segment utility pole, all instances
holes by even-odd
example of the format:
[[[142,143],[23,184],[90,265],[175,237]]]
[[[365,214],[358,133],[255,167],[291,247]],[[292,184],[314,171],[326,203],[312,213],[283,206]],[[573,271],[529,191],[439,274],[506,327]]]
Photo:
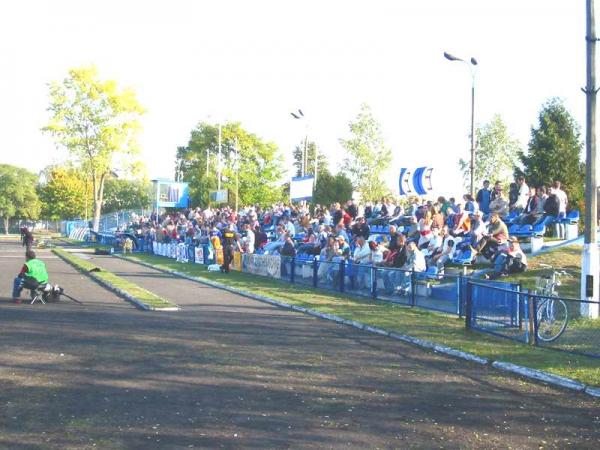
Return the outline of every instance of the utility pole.
[[[218,183],[217,190],[221,191],[221,156],[222,134],[222,127],[220,122],[218,125],[218,163],[217,161],[218,166],[217,171]]]
[[[208,179],[209,173],[209,149],[207,146],[206,153],[206,175]]]
[[[597,192],[596,169],[596,137],[595,126],[597,89],[595,83],[595,50],[597,38],[595,32],[594,0],[586,0],[586,53],[587,81],[584,91],[586,95],[586,168],[585,191],[585,223],[584,246],[582,256],[581,287],[581,298],[592,301],[598,302],[599,274],[600,265],[597,241]],[[581,303],[581,316],[592,318],[598,318],[599,314],[598,304],[585,304]]]

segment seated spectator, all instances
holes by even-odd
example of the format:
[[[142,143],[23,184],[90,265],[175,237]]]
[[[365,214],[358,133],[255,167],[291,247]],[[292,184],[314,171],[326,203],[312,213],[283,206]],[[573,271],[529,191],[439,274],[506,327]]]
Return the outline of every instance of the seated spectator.
[[[335,229],[336,230],[335,233],[337,237],[343,237],[346,242],[349,242],[350,240],[348,235],[343,225],[342,224],[338,224]]]
[[[368,245],[370,252],[369,256],[368,261],[371,265],[381,265],[383,262],[383,252],[379,244],[375,241],[371,240],[372,241],[368,241]]]
[[[307,242],[304,243],[298,246],[297,252],[298,254],[319,255],[321,251],[321,243],[317,237],[314,233],[310,233]]]
[[[284,234],[284,242],[283,246],[279,249],[279,252],[281,256],[293,257],[297,254],[293,238],[288,234]]]
[[[544,205],[547,198],[544,187],[542,186],[532,189],[533,193],[529,198],[527,205],[523,213],[516,218],[514,222],[522,225],[526,224],[533,225],[543,220],[544,216]]]
[[[492,213],[490,217],[489,232],[485,235],[484,235],[480,241],[471,247],[474,259],[479,252],[486,258],[492,260],[497,251],[499,246],[505,243],[508,238],[508,229],[497,213]]]
[[[470,222],[471,222],[469,214],[464,208],[462,204],[459,204],[457,213],[453,217],[454,225],[450,233],[453,237],[460,236],[466,236],[470,231]]]
[[[483,212],[478,209],[473,215],[471,222],[471,229],[468,235],[471,239],[472,242],[479,242],[487,231],[487,225],[483,219]]]
[[[286,238],[286,234],[284,228],[278,224],[276,232],[276,239],[268,243],[264,247],[264,254],[273,254],[285,244]]]
[[[490,203],[490,213],[498,213],[501,217],[505,217],[509,212],[509,205],[504,194],[502,190],[496,192],[494,199]]]
[[[423,217],[419,221],[417,225],[417,229],[419,233],[418,248],[422,249],[427,247],[433,235],[432,232],[432,223],[431,214],[428,210]]]
[[[486,274],[485,278],[490,279],[495,279],[502,276],[507,276],[514,273],[520,273],[527,270],[527,258],[520,246],[518,239],[515,237],[509,237],[508,246],[500,251],[494,261],[494,271],[490,274]]]
[[[368,239],[370,235],[370,227],[367,225],[366,220],[364,217],[359,217],[361,218],[358,218],[356,223],[352,227],[352,234],[355,236],[361,236],[365,238],[366,239]]]
[[[471,214],[475,213],[478,209],[478,205],[470,194],[466,194],[463,196],[464,204],[464,210]]]
[[[365,240],[361,235],[356,238],[356,246],[353,255],[353,263],[359,265],[356,276],[355,282],[358,289],[364,288],[364,277],[366,272],[366,268],[364,267],[370,263],[369,259],[371,255],[370,249]]]
[[[254,230],[255,232],[255,248],[258,249],[262,249],[267,242],[268,242],[268,238],[266,233],[262,230],[261,229],[259,225],[257,225]]]
[[[396,282],[395,290],[401,294],[406,295],[410,292],[411,286],[411,277],[413,272],[418,273],[426,271],[427,267],[423,253],[418,248],[415,241],[409,241],[407,245],[408,247],[408,259],[406,263],[398,273],[398,278]]]
[[[433,253],[429,261],[430,266],[434,266],[438,269],[438,273],[443,273],[445,264],[451,259],[454,254],[456,247],[456,239],[446,232],[443,238],[442,243],[439,248],[442,249]]]

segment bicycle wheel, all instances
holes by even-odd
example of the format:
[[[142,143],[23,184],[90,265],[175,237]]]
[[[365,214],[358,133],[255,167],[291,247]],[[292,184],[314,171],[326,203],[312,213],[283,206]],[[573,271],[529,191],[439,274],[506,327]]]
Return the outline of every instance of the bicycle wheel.
[[[551,342],[559,338],[564,331],[568,321],[568,315],[567,306],[565,302],[559,299],[551,297],[540,300],[537,313],[537,335],[538,339],[544,342]]]

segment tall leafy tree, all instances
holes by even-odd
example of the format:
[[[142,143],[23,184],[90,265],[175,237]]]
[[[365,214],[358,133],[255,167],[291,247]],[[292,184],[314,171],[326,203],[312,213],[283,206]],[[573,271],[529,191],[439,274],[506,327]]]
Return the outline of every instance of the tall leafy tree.
[[[91,182],[86,178],[85,174],[73,167],[65,166],[52,166],[44,169],[45,181],[38,186],[38,192],[42,205],[41,217],[53,220],[82,218],[86,216],[92,204]]]
[[[228,123],[222,126],[221,172],[222,176],[221,188],[229,191],[230,204],[235,204],[236,184],[238,187],[240,205],[254,204],[267,205],[282,199],[282,188],[278,183],[283,175],[283,161],[280,151],[274,143],[262,141],[259,137],[242,128],[241,123]],[[178,148],[176,160],[176,179],[189,182],[193,204],[204,206],[209,202],[208,191],[217,189],[218,183],[217,177],[219,164],[218,157],[218,130],[216,126],[202,122],[192,132],[187,146]]]
[[[152,184],[146,180],[133,180],[112,178],[107,180],[105,186],[103,210],[106,213],[124,210],[133,210],[146,209],[150,207],[152,202],[152,197],[153,191]]]
[[[327,206],[335,202],[343,203],[352,198],[353,188],[352,182],[350,180],[344,173],[340,172],[333,176],[326,167],[318,176],[313,197],[313,203]]]
[[[309,141],[306,146],[306,151],[307,155],[305,158],[305,175],[314,175],[315,167],[315,157],[317,160],[317,170],[318,174],[327,169],[327,159],[323,152],[318,152],[317,146],[315,142]],[[302,160],[304,152],[304,141],[294,148],[293,155],[293,163],[295,176],[301,176],[302,172]]]
[[[132,89],[119,89],[116,82],[112,80],[105,81],[100,79],[97,69],[93,66],[70,69],[68,75],[62,82],[51,82],[50,87],[50,106],[51,120],[44,130],[52,134],[58,144],[65,147],[84,172],[88,174],[92,184],[94,215],[93,226],[94,230],[98,229],[103,200],[105,182],[115,167],[123,169],[133,160],[138,150],[136,137],[140,127],[138,120],[143,111]]]
[[[343,163],[342,170],[346,173],[363,200],[373,200],[388,194],[389,190],[384,180],[384,174],[389,168],[392,158],[391,150],[385,144],[380,127],[373,115],[370,107],[366,104],[362,104],[357,118],[349,124],[350,131],[352,135],[349,139],[341,139],[340,142],[347,152],[347,156]]]
[[[493,183],[499,181],[506,185],[512,180],[513,174],[519,162],[519,155],[522,151],[519,141],[511,136],[506,125],[499,114],[493,116],[490,122],[476,128],[476,134],[478,145],[475,155],[475,171],[474,176],[475,186],[480,186],[484,180],[489,180]],[[470,161],[462,159],[460,159],[459,166],[463,176],[465,187],[469,187],[470,181]]]
[[[36,191],[36,187],[38,180],[38,176],[25,169],[10,165],[4,164],[0,164],[0,218],[3,219],[4,231],[8,235],[10,218],[29,219],[38,219],[40,212],[40,203]]]
[[[523,173],[529,186],[547,185],[556,180],[560,180],[569,198],[569,204],[578,206],[582,212],[584,196],[584,182],[585,178],[584,165],[581,160],[583,144],[580,138],[580,127],[560,99],[553,98],[543,105],[539,114],[537,127],[532,127],[530,140],[527,153],[521,153],[520,158],[523,168],[516,171],[518,175]]]

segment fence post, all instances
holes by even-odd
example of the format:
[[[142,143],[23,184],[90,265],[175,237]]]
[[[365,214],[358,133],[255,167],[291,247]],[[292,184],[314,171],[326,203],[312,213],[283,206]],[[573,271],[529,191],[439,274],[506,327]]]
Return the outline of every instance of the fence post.
[[[414,270],[411,269],[410,276],[411,284],[410,288],[411,294],[411,299],[410,303],[413,308],[416,304],[416,279]]]
[[[340,292],[344,292],[345,288],[345,267],[346,263],[344,259],[342,259],[339,264],[340,264],[339,277],[340,275]]]
[[[295,275],[296,257],[292,255],[291,259],[290,276],[290,280],[291,284],[294,284],[295,280]]]
[[[530,339],[529,340],[530,345],[534,345],[534,346],[538,345],[537,330],[538,330],[537,315],[536,313],[537,309],[537,297],[535,296],[531,297],[530,295],[528,304],[529,320]]]
[[[473,310],[472,299],[472,286],[467,278],[465,288],[466,286],[465,309],[465,325],[466,329],[471,329],[472,325],[472,314]]]
[[[316,258],[314,259],[313,260],[313,287],[316,288],[318,283],[317,284],[318,278],[318,262]]]
[[[376,300],[377,298],[377,269],[375,266],[371,266],[370,270],[371,274],[371,294],[373,299]]]

